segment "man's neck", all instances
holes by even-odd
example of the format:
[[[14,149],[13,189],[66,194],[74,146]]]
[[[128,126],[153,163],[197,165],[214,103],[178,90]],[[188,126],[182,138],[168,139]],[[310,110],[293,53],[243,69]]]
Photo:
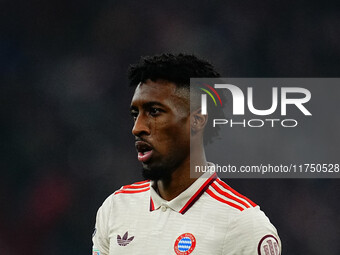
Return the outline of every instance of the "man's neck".
[[[171,179],[165,180],[158,180],[156,184],[158,193],[162,198],[168,201],[172,200],[184,191],[194,183],[199,175],[195,178],[190,178],[190,159],[188,159],[179,167],[171,174]],[[207,161],[206,161],[204,152],[203,150],[203,154],[199,155],[196,160],[193,156],[191,164],[198,165],[207,165]]]
[[[187,175],[188,171],[188,170],[184,171],[181,169],[177,169],[172,175],[170,180],[158,180],[157,183],[157,189],[160,196],[164,199],[168,201],[172,200],[180,194],[195,182],[196,179],[190,178],[190,172],[188,177]]]

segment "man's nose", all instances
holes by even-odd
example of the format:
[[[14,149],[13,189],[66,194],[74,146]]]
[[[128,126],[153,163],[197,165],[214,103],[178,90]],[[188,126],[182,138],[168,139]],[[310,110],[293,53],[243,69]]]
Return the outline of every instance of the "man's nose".
[[[132,129],[132,134],[135,136],[148,135],[150,134],[150,130],[148,121],[147,117],[142,114],[138,114],[138,115],[135,120],[134,125]]]

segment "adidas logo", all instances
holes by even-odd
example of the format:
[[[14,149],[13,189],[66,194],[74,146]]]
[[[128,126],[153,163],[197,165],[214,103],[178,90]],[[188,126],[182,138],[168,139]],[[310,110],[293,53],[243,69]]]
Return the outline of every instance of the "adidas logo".
[[[122,238],[120,235],[117,235],[117,241],[118,245],[123,246],[125,246],[129,244],[134,238],[134,236],[133,236],[129,238],[128,237],[128,232],[126,232]]]

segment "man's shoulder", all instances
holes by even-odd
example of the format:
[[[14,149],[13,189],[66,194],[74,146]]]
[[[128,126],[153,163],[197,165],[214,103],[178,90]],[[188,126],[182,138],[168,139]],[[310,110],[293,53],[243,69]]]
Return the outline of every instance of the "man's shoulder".
[[[150,190],[150,181],[148,180],[144,180],[146,181],[142,181],[136,182],[132,184],[122,186],[121,188],[113,193],[112,196],[115,196],[119,194],[135,194],[144,193],[149,190]]]
[[[244,250],[245,254],[255,254],[253,253],[261,249],[261,254],[265,254],[264,248],[272,247],[277,252],[272,254],[279,254],[278,251],[281,250],[281,242],[276,229],[265,214],[258,205],[248,198],[232,188],[219,178],[217,178],[209,187],[206,192],[211,203],[215,203],[216,207],[212,212],[224,222],[227,227],[228,231],[225,237],[225,249],[232,254],[240,254],[240,248]]]
[[[137,195],[145,195],[150,189],[150,181],[148,180],[144,180],[146,181],[141,181],[137,182],[127,185],[122,186],[121,188],[117,190],[107,197],[107,198],[104,203],[109,203],[113,201],[131,199],[138,197],[140,197]]]
[[[109,211],[113,208],[117,209],[118,208],[125,208],[130,205],[134,204],[135,205],[140,204],[142,196],[149,199],[149,195],[148,191],[150,190],[150,182],[151,181],[147,180],[145,181],[141,181],[137,182],[127,185],[125,185],[108,196],[103,203],[100,208],[101,211]]]
[[[222,180],[220,178],[216,178],[211,184],[206,191],[209,196],[210,200],[214,201],[222,208],[233,211],[238,212],[242,212],[249,209],[258,208],[258,205],[251,200],[247,197],[238,192],[227,184]]]

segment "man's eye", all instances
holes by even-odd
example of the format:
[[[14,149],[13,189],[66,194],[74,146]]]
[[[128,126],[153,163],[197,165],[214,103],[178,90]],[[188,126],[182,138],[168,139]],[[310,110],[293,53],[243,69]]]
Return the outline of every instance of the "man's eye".
[[[136,119],[138,115],[138,111],[134,110],[130,111],[131,116],[135,119]]]
[[[150,107],[150,114],[153,116],[158,115],[162,110],[160,108],[156,108],[152,107],[151,109]]]

